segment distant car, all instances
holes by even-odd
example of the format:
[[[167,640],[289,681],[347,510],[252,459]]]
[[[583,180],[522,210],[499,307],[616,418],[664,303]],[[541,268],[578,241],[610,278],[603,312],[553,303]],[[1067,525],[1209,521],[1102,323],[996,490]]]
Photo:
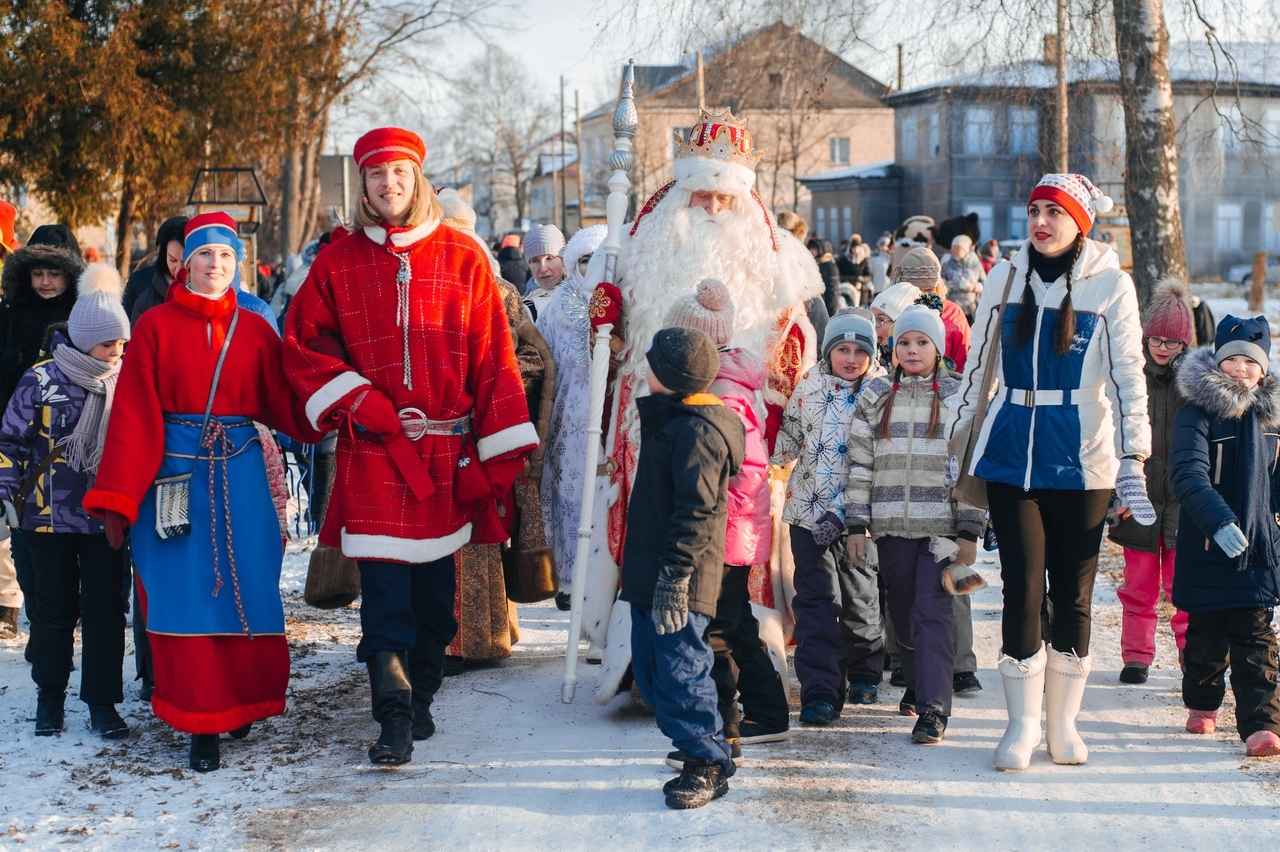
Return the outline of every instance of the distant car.
[[[1252,286],[1253,263],[1233,265],[1225,272],[1225,277],[1228,282],[1245,286]],[[1265,274],[1267,282],[1274,283],[1280,280],[1280,254],[1272,254],[1267,257]]]
[[[1007,239],[1005,240],[1000,240],[998,244],[1001,258],[1009,258],[1021,248],[1026,239]]]

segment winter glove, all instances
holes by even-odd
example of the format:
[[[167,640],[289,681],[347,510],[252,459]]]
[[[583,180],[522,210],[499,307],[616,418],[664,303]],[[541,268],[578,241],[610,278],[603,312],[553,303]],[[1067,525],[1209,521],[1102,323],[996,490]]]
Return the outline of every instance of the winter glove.
[[[1128,509],[1135,521],[1144,526],[1152,526],[1157,519],[1155,511],[1147,495],[1144,469],[1142,461],[1132,458],[1120,459],[1120,468],[1116,484],[1116,491],[1123,506]]]
[[[1234,558],[1244,553],[1248,546],[1248,540],[1236,523],[1232,522],[1221,528],[1213,535],[1213,539],[1229,558]]]
[[[962,537],[957,537],[956,542],[958,548],[958,552],[953,560],[955,564],[963,566],[972,566],[976,560],[977,552],[977,545],[976,540],[972,540]]]
[[[352,422],[360,429],[377,434],[382,440],[395,466],[410,488],[416,499],[420,501],[427,499],[434,491],[426,466],[412,442],[404,432],[400,417],[389,397],[380,391],[370,388],[359,395],[349,412]]]
[[[657,635],[673,634],[683,629],[688,621],[688,594],[689,578],[685,577],[674,581],[668,578],[664,570],[659,577],[653,597],[652,618]]]
[[[125,531],[129,526],[129,522],[123,514],[109,509],[104,512],[105,532],[109,546],[114,549],[119,549],[123,546]]]
[[[856,564],[861,565],[867,565],[867,560],[868,540],[865,531],[850,529],[847,541],[849,558]]]
[[[16,508],[11,500],[5,499],[3,502],[3,509],[6,522],[11,530],[16,530],[20,529],[20,525]]]
[[[835,513],[827,511],[818,519],[812,530],[812,536],[815,543],[824,548],[828,547],[844,533],[845,529],[844,525]]]

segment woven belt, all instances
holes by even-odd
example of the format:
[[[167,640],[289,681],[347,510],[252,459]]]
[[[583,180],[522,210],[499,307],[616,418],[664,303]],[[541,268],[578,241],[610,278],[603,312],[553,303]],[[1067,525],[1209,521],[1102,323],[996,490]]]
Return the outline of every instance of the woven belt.
[[[1006,401],[1012,404],[1030,408],[1045,406],[1077,405],[1102,401],[1102,392],[1101,388],[1077,388],[1069,391],[1057,390],[1035,390],[1012,388],[1006,388]]]
[[[416,408],[406,408],[398,412],[405,435],[412,441],[419,441],[424,435],[459,436],[470,433],[472,417],[469,413],[460,417],[447,420],[434,421],[427,418],[424,412]]]

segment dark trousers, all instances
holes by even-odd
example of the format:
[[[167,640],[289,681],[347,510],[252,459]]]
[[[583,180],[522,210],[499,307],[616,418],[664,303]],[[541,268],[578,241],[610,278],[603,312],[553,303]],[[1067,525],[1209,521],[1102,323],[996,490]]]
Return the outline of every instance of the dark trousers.
[[[453,555],[428,563],[404,564],[361,559],[358,563],[361,577],[361,605],[360,610],[362,637],[357,648],[357,660],[365,663],[377,652],[410,652],[422,638],[447,647],[457,633],[457,623],[454,617],[455,567]]]
[[[1110,497],[1110,490],[1077,490],[1025,489],[993,481],[987,485],[990,515],[999,543],[1003,585],[1003,608],[1002,636],[1004,653],[1018,660],[1033,656],[1041,645],[1041,611],[1045,600],[1046,574],[1052,611],[1051,644],[1055,650],[1084,657],[1089,653],[1091,621],[1091,599],[1105,517]]]
[[[843,707],[848,682],[878,684],[883,674],[884,648],[880,619],[877,581],[874,570],[851,564],[843,538],[826,549],[816,544],[809,530],[793,525],[790,529],[791,546],[795,567],[795,594],[791,605],[796,624],[793,635],[796,642],[795,667],[801,686],[801,703],[819,699],[830,701],[838,708]]]
[[[20,529],[11,527],[11,554],[14,561],[16,579],[26,601],[30,601],[34,593],[34,574],[33,563],[27,538],[30,534]],[[30,621],[32,611],[31,604],[26,603],[27,615]]]
[[[631,639],[633,672],[636,686],[643,700],[655,708],[656,721],[662,733],[670,739],[675,747],[695,757],[719,763],[728,771],[730,755],[717,706],[717,690],[711,676],[713,654],[704,637],[711,618],[701,613],[689,612],[687,626],[673,634],[657,635],[649,610],[633,603]]]
[[[32,676],[41,693],[60,695],[66,690],[72,666],[76,623],[80,622],[82,639],[81,700],[90,705],[113,705],[123,700],[123,662],[125,643],[125,600],[122,594],[125,566],[122,551],[110,548],[104,534],[48,533],[24,532],[32,564],[39,566],[33,577],[33,588],[28,607],[34,650]]]
[[[711,621],[705,636],[714,656],[711,675],[717,689],[719,710],[726,738],[738,738],[740,718],[737,696],[741,695],[742,706],[748,718],[772,728],[787,726],[789,711],[785,687],[759,634],[759,625],[751,609],[748,584],[750,567],[726,565],[715,617]]]
[[[880,572],[886,587],[889,611],[907,684],[916,691],[916,712],[937,711],[949,716],[951,712],[953,666],[953,599],[942,586],[940,575],[947,562],[937,560],[929,551],[929,539],[908,539],[885,535],[877,540]]]
[[[1236,700],[1236,722],[1241,741],[1262,729],[1280,734],[1280,698],[1277,694],[1277,639],[1271,628],[1272,608],[1258,608],[1189,613],[1184,658],[1185,669],[1182,688],[1184,705],[1191,710],[1216,711],[1221,706],[1225,693],[1224,676],[1229,666],[1231,687]]]

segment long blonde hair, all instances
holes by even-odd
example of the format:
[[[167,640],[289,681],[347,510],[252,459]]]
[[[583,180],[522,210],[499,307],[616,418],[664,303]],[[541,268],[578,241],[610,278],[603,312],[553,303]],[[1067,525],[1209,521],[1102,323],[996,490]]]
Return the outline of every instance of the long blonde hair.
[[[410,160],[414,175],[414,199],[408,211],[405,226],[410,228],[415,227],[433,218],[438,220],[443,218],[443,208],[432,185],[425,177],[417,164]],[[353,224],[356,228],[383,227],[382,218],[367,200],[367,190],[365,186],[365,169],[360,170],[360,187],[361,197],[355,211]]]

